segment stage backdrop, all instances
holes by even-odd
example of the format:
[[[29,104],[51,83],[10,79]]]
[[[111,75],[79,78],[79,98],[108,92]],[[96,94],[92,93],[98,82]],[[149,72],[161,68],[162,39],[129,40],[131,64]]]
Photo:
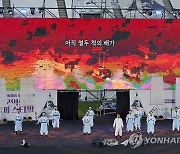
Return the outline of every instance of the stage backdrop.
[[[0,21],[0,77],[5,77],[8,90],[19,90],[19,82],[21,77],[32,77],[34,82],[34,89],[124,89],[149,89],[151,84],[151,75],[164,76],[164,89],[175,89],[175,81],[176,77],[180,77],[180,41],[178,35],[180,32],[180,20],[150,19],[38,19],[19,19],[15,18],[11,19],[2,19]]]
[[[30,94],[30,98],[32,98],[33,99],[26,99],[28,100],[32,100],[28,102],[23,102],[21,98],[20,91],[7,91],[6,94],[6,100],[1,101],[0,116],[0,120],[6,119],[9,120],[14,120],[14,116],[17,112],[16,108],[17,109],[20,109],[24,117],[28,118],[29,116],[32,117],[33,120],[36,120],[42,112],[46,112],[48,117],[52,110],[54,105],[57,105],[57,91],[55,90],[34,90],[33,93],[33,97]],[[26,96],[29,97],[29,95]]]

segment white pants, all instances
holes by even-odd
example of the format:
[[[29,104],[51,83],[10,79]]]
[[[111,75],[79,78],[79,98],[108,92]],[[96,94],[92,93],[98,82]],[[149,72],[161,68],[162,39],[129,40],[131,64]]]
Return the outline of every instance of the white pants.
[[[174,131],[176,129],[179,131],[180,124],[179,119],[174,119],[173,122],[173,126],[172,130]]]
[[[136,130],[138,126],[139,130],[141,126],[141,119],[139,118],[135,118],[134,125]]]
[[[83,132],[86,133],[90,134],[91,132],[91,127],[90,123],[84,123]]]
[[[46,134],[44,135],[48,135],[48,124],[46,123],[41,123],[40,133],[42,136],[44,132]]]
[[[94,116],[89,116],[91,123],[91,127],[93,127],[94,126],[93,117]]]
[[[149,135],[150,131],[153,135],[154,131],[154,124],[150,123],[149,123],[147,127],[147,132]]]
[[[116,127],[115,130],[115,136],[119,136],[118,135],[122,136],[122,128],[120,127]]]
[[[132,121],[129,121],[127,124],[127,131],[133,131],[134,130],[134,126]]]
[[[53,128],[59,128],[59,118],[54,118],[56,119],[53,119],[52,126],[53,124]]]
[[[15,131],[22,131],[22,122],[20,121],[16,121],[15,126]]]

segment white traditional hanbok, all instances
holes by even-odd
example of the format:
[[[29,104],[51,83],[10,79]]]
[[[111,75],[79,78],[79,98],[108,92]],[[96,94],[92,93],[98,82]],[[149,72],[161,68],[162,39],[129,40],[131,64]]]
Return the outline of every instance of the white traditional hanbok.
[[[153,134],[154,132],[154,128],[156,120],[154,116],[153,115],[149,115],[146,120],[147,124],[147,132],[148,134],[151,133]]]
[[[141,123],[142,111],[138,110],[134,110],[134,114],[133,112],[134,118],[134,124],[136,131],[138,127],[140,130],[141,128]]]
[[[40,129],[40,133],[41,135],[45,134],[47,136],[48,135],[48,131],[49,119],[46,117],[43,116],[38,119],[38,123],[42,124],[41,125]]]
[[[93,110],[88,110],[88,115],[90,119],[91,123],[91,127],[95,126],[94,125],[94,115],[95,115]]]
[[[134,118],[133,114],[128,114],[126,117],[127,131],[130,132],[128,131],[133,131],[134,129]]]
[[[118,135],[121,136],[122,136],[122,128],[124,127],[123,122],[121,118],[117,118],[114,120],[113,127],[114,129],[115,127],[115,134],[116,138]]]
[[[172,114],[173,123],[172,130],[174,131],[176,128],[179,132],[180,122],[180,115],[179,111],[173,111]]]
[[[19,131],[21,132],[22,131],[22,127],[23,117],[21,113],[17,113],[15,116],[14,123],[15,121],[15,128],[14,128],[16,132]]]
[[[60,116],[60,112],[57,110],[53,110],[51,114],[52,118],[52,122],[53,128],[59,128],[60,121],[59,123]]]
[[[84,134],[88,133],[89,135],[91,132],[91,121],[89,116],[87,115],[86,115],[82,118],[83,126],[83,130]]]

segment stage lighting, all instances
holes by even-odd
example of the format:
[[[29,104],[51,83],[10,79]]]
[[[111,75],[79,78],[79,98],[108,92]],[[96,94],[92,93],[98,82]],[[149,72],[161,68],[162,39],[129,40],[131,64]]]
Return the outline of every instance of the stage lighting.
[[[40,8],[38,9],[40,14],[43,14],[44,10],[44,8]]]
[[[32,120],[32,116],[31,118],[29,115],[28,120]]]
[[[145,16],[147,12],[147,11],[143,9],[143,12],[142,12]]]
[[[148,14],[148,16],[152,16],[152,11],[149,11]]]
[[[30,12],[32,16],[33,15],[35,14],[35,8],[30,8]]]
[[[7,11],[11,16],[13,13],[13,9],[10,7],[9,8],[8,6]]]
[[[3,122],[7,122],[7,119],[3,119]]]
[[[178,14],[180,17],[180,10],[178,10]]]
[[[87,96],[85,96],[85,101],[87,101]]]
[[[162,14],[162,11],[158,10],[156,10],[155,13],[158,14]]]
[[[25,15],[27,14],[27,10],[24,8],[20,10],[21,13]]]
[[[176,11],[174,11],[173,14],[174,17],[177,17],[178,12]]]
[[[3,12],[3,7],[0,7],[0,16]]]
[[[161,115],[158,117],[162,119],[165,118]]]

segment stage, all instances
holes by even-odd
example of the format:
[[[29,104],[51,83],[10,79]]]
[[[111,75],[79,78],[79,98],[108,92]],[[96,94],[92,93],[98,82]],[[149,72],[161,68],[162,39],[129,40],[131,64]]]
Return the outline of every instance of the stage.
[[[38,150],[38,153],[60,153],[58,152],[67,153],[107,153],[105,152],[112,153],[137,153],[135,152],[142,153],[151,153],[155,152],[162,153],[179,153],[180,148],[180,144],[148,144],[132,150],[130,146],[126,147],[122,145],[115,147],[95,147],[92,143],[93,138],[114,139],[114,131],[112,127],[114,117],[96,117],[95,120],[95,125],[92,131],[91,135],[83,135],[82,128],[82,124],[80,120],[73,121],[61,120],[61,124],[59,129],[53,129],[50,122],[49,132],[48,137],[40,137],[39,132],[40,125],[36,125],[36,122],[23,122],[23,133],[20,135],[15,135],[14,130],[14,126],[13,122],[8,122],[8,124],[2,125],[0,127],[0,154],[18,153],[36,153]],[[161,121],[157,120],[155,128],[155,137],[163,137],[161,136],[170,137],[179,137],[180,133],[175,132],[174,134],[171,130],[172,120],[165,120]],[[19,147],[23,139],[24,139],[32,145],[29,148]],[[142,125],[142,130],[140,131],[143,135],[143,137],[148,136],[146,132],[146,127],[145,120],[143,120]],[[125,128],[123,131],[123,136],[121,140],[118,141],[122,142],[130,137],[131,134],[127,134]]]

